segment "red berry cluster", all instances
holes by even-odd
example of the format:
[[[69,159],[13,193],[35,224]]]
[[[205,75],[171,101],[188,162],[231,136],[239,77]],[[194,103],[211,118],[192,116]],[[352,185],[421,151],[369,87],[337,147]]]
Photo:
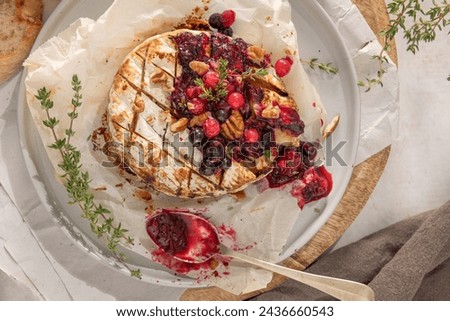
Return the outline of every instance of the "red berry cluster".
[[[276,143],[276,128],[297,137],[303,133],[304,124],[296,110],[289,106],[284,106],[273,100],[271,108],[278,109],[279,116],[275,118],[266,118],[261,115],[268,106],[263,103],[265,95],[263,89],[242,77],[242,73],[257,68],[268,68],[270,64],[270,57],[266,57],[260,64],[256,65],[249,59],[247,49],[251,46],[240,39],[232,39],[222,34],[234,23],[236,15],[232,9],[211,15],[209,22],[212,27],[218,29],[219,33],[195,35],[187,32],[174,37],[178,47],[179,57],[183,71],[177,80],[171,99],[173,111],[179,118],[184,117],[191,120],[196,117],[202,120],[194,125],[189,125],[189,141],[202,152],[203,157],[199,170],[202,175],[210,176],[230,167],[233,161],[251,164],[264,155],[270,155],[270,161],[274,167],[268,177],[270,187],[279,187],[296,180],[301,180],[306,171],[313,167],[317,154],[317,146],[302,141],[301,147],[286,147]],[[233,120],[229,122],[230,117],[238,112],[242,117],[245,127],[241,136],[231,140],[225,129],[235,125]],[[289,73],[294,62],[290,55],[278,60],[274,66],[277,75],[282,78]],[[304,199],[314,198],[323,193],[324,181],[316,180],[316,184],[302,190],[301,194]],[[192,61],[194,66],[202,66],[197,68],[191,66]]]
[[[217,29],[219,32],[231,37],[232,35],[233,37],[233,31],[231,27],[235,21],[236,17],[236,13],[232,10],[226,10],[220,14],[219,13],[215,13],[210,16],[209,21],[208,21],[211,27]]]

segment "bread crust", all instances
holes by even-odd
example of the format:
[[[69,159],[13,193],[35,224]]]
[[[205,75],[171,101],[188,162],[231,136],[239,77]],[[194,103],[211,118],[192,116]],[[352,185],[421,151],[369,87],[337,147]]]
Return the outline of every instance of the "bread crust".
[[[43,4],[42,0],[2,0],[0,3],[0,25],[4,27],[0,31],[0,37],[1,41],[0,48],[0,84],[2,84],[18,72],[21,67],[23,62],[29,54],[35,40],[42,27]]]

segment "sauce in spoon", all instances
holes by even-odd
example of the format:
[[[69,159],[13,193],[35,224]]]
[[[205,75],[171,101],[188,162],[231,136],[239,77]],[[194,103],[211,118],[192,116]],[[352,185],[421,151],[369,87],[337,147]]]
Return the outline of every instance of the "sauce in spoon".
[[[166,209],[161,209],[147,220],[147,232],[152,241],[167,254],[181,261],[189,263],[202,263],[219,253],[219,240],[217,231],[213,225],[206,219],[196,214],[187,211],[175,209],[174,210]]]
[[[254,258],[232,250],[226,247],[220,247],[218,233],[215,227],[207,220],[199,216],[186,211],[174,210],[168,210],[162,209],[157,214],[150,217],[147,222],[147,231],[150,237],[159,247],[163,252],[184,264],[193,265],[199,265],[206,264],[216,256],[221,250],[223,255],[230,258],[234,258],[261,268],[277,273],[311,286],[342,300],[374,300],[374,291],[367,285],[347,280],[311,274]]]

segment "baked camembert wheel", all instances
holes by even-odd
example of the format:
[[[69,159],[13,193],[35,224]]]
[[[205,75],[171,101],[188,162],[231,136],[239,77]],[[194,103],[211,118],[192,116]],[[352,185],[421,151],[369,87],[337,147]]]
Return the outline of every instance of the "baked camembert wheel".
[[[172,196],[187,198],[201,198],[236,193],[273,172],[275,166],[293,149],[299,149],[303,143],[298,140],[304,129],[304,124],[300,117],[294,100],[272,66],[270,56],[264,49],[217,32],[182,29],[151,37],[134,49],[126,58],[116,74],[110,94],[110,102],[108,108],[108,125],[115,144],[123,157],[122,161],[131,171],[156,190]],[[292,164],[292,180],[298,176]],[[302,165],[303,172],[309,168]]]

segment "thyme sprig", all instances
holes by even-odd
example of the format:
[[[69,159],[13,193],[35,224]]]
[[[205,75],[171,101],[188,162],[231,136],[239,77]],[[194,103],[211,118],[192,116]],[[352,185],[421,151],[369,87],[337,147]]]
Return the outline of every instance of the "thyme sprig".
[[[219,77],[219,83],[213,88],[207,88],[201,78],[196,78],[194,81],[195,85],[199,86],[203,90],[199,97],[208,101],[219,102],[223,98],[227,96],[228,94],[225,81],[228,76],[228,60],[224,59],[219,59],[218,64],[219,62],[218,70],[217,68],[217,73]]]
[[[318,58],[313,58],[309,60],[307,60],[301,59],[301,62],[306,65],[313,69],[313,70],[317,68],[322,71],[329,74],[337,74],[338,72],[338,68],[335,67],[331,64],[333,63],[324,63],[319,61]]]
[[[372,57],[377,60],[379,65],[376,78],[367,78],[363,81],[358,82],[358,86],[365,87],[367,92],[375,85],[383,86],[382,77],[387,73],[386,66],[388,61],[387,55],[392,49],[393,42],[396,35],[402,30],[403,36],[407,42],[407,48],[406,50],[414,54],[418,51],[420,43],[434,41],[436,37],[436,31],[445,29],[450,23],[449,12],[450,14],[450,2],[447,0],[432,0],[432,6],[429,10],[424,8],[421,0],[393,0],[387,5],[388,11],[391,17],[389,24],[386,28],[379,33],[382,38],[382,48],[379,54]],[[450,76],[447,80],[450,80]]]
[[[54,107],[54,103],[51,99],[51,92],[44,87],[40,89],[35,97],[40,101],[41,107],[46,113],[46,118],[43,122],[44,126],[50,129],[54,140],[52,144],[47,147],[59,151],[62,160],[58,165],[63,171],[62,177],[64,181],[64,185],[70,199],[69,204],[79,206],[83,213],[83,217],[88,220],[92,231],[98,238],[105,239],[109,250],[112,254],[124,267],[128,269],[133,277],[141,278],[141,273],[139,269],[133,270],[125,262],[127,258],[118,248],[119,243],[123,241],[128,244],[133,244],[134,240],[126,234],[128,231],[122,227],[120,223],[116,225],[113,218],[110,216],[111,212],[101,204],[95,202],[94,195],[89,186],[91,180],[88,171],[83,170],[81,160],[81,153],[75,146],[70,143],[71,139],[75,134],[73,127],[74,120],[78,118],[78,110],[82,105],[82,89],[81,82],[76,74],[72,78],[72,89],[74,93],[72,100],[72,110],[67,114],[70,119],[69,127],[65,130],[62,138],[58,137],[55,129],[60,124],[60,120],[50,115],[50,111]]]
[[[269,73],[267,69],[263,68],[249,68],[248,70],[242,73],[242,77],[245,79],[246,78],[254,80],[255,77],[263,77],[268,75]]]

